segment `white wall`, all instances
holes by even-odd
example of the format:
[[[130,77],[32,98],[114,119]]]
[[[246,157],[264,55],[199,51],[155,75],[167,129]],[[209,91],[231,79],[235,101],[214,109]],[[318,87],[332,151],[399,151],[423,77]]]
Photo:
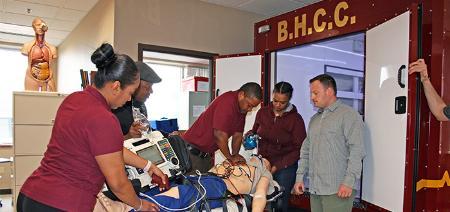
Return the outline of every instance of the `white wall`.
[[[58,48],[59,53],[58,66],[58,91],[64,93],[70,93],[81,89],[80,69],[89,70],[95,70],[95,66],[90,62],[90,55],[101,43],[108,42],[112,44],[117,52],[127,54],[137,61],[137,44],[141,43],[223,54],[230,54],[246,52],[253,52],[253,24],[262,19],[262,16],[195,0],[100,0],[79,24],[62,43]]]
[[[95,49],[103,43],[106,42],[113,44],[114,38],[114,0],[99,0],[99,1],[62,43],[58,48],[59,53],[58,66],[58,92],[65,93],[81,90],[81,86],[80,69],[87,70],[96,70],[95,65],[90,60],[90,56]]]

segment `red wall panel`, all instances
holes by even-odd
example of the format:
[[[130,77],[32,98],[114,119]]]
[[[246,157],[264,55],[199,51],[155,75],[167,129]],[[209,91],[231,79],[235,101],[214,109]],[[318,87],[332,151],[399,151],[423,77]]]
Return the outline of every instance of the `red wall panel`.
[[[423,4],[422,29],[422,52],[410,52],[410,59],[414,61],[420,53],[427,62],[432,83],[448,104],[450,101],[450,0],[345,0],[325,0],[315,4],[299,9],[256,23],[254,31],[254,42],[255,52],[265,53],[331,38],[355,32],[365,31],[410,9],[413,4]],[[438,122],[430,112],[423,91],[420,91],[422,101],[420,105],[420,136],[418,149],[419,153],[418,179],[413,180],[414,132],[415,111],[410,111],[407,147],[407,158],[405,180],[405,211],[411,211],[412,201],[416,203],[415,211],[450,211],[450,181],[441,188],[424,188],[415,193],[416,199],[412,200],[411,189],[413,184],[422,179],[438,180],[442,179],[445,171],[450,171],[450,122]],[[258,28],[264,25],[270,25],[270,31],[259,34]],[[418,36],[411,35],[412,48],[418,47]],[[415,86],[413,85],[408,95],[415,96]],[[295,204],[296,200],[300,202],[300,198],[294,198],[290,201]],[[373,207],[369,205],[368,210],[373,211]],[[343,22],[347,23],[342,26],[336,26]],[[409,80],[414,83],[414,75]],[[416,105],[411,100],[408,105]],[[416,18],[419,14],[413,15],[411,16]]]

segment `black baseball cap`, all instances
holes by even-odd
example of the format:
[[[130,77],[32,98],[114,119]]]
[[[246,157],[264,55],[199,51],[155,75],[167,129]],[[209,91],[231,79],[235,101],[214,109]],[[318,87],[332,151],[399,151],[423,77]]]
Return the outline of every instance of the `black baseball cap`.
[[[161,82],[162,79],[160,78],[152,68],[143,62],[139,61],[136,61],[135,63],[137,68],[140,73],[140,80],[146,81],[152,83],[157,83]]]

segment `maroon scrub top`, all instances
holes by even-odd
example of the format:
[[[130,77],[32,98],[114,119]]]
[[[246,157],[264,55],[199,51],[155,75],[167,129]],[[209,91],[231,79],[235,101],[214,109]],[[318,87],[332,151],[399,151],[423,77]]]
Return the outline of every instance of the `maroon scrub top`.
[[[104,97],[94,87],[88,87],[83,91],[74,93],[65,98],[65,99],[58,109],[49,144],[40,165],[25,182],[21,188],[21,192],[30,198],[41,203],[66,211],[92,211],[96,202],[96,196],[101,189],[105,179],[95,159],[95,156],[121,151],[123,147],[123,137],[119,123],[117,119],[112,113]],[[29,140],[31,146],[33,140]]]
[[[238,102],[238,91],[230,91],[221,95],[215,99],[186,132],[183,137],[188,143],[192,144],[200,150],[207,153],[214,153],[218,148],[214,136],[214,129],[216,129],[224,132],[231,136],[236,132],[243,133],[245,122],[246,113],[241,113]]]

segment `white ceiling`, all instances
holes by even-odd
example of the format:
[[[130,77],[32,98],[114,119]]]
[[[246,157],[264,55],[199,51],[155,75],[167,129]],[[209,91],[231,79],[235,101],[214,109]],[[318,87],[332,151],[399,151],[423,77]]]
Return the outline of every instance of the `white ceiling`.
[[[19,25],[27,27],[26,31],[30,31],[33,33],[31,26],[32,20],[36,17],[41,17],[47,24],[49,28],[48,32],[46,34],[46,40],[53,45],[59,45],[63,40],[74,28],[88,12],[97,2],[97,0],[0,0],[0,23]],[[27,35],[27,33],[13,32],[0,32],[0,41],[6,42],[17,43],[21,44],[34,39],[34,35]]]
[[[204,2],[211,3],[223,6],[237,9],[258,14],[264,16],[264,18],[268,18],[288,12],[320,1],[322,0],[199,0]]]
[[[99,0],[0,0],[0,24],[12,24],[27,27],[19,31],[13,30],[6,32],[0,31],[0,42],[17,43],[22,44],[35,38],[31,26],[32,20],[36,17],[41,17],[50,28],[46,34],[46,40],[57,47]],[[319,1],[321,0],[199,0],[201,1],[254,13],[261,15],[265,18],[272,17]],[[29,31],[30,33],[23,33],[23,31]]]

